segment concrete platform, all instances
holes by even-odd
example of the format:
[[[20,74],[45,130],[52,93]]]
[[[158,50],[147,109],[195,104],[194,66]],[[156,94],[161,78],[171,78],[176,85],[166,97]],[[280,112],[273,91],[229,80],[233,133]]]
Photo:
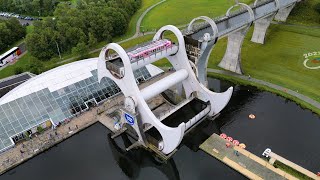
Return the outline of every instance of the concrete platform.
[[[216,134],[212,134],[204,143],[199,146],[204,151],[232,168],[245,176],[251,179],[270,179],[274,180],[279,179],[298,179],[281,170],[276,168],[271,165],[266,161],[247,151],[236,146],[232,146],[228,148],[226,146],[226,142],[229,142]],[[239,156],[235,155],[235,150],[239,152]]]

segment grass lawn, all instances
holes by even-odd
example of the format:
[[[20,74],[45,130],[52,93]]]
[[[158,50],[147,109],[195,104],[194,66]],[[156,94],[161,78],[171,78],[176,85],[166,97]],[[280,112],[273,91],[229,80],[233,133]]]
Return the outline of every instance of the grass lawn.
[[[249,33],[246,38],[242,48],[242,67],[245,74],[255,78],[267,81],[291,89],[307,96],[319,102],[320,102],[319,90],[320,88],[320,70],[311,70],[304,67],[303,63],[304,59],[303,54],[316,51],[320,51],[320,29],[311,29],[300,27],[293,27],[281,25],[272,25],[268,31],[266,42],[264,45],[256,44],[250,41],[252,30]],[[227,38],[219,40],[212,53],[209,59],[209,68],[218,68],[217,66],[224,54],[227,44]]]
[[[26,27],[26,31],[28,35],[29,34],[33,32],[34,30],[34,25],[30,25]]]
[[[194,18],[201,16],[206,16],[213,17],[222,15],[226,13],[227,9],[233,5],[235,1],[229,0],[167,0],[167,1],[154,8],[152,11],[147,14],[142,23],[143,27],[145,31],[149,31],[154,29],[158,29],[163,26],[168,24],[177,25],[183,25],[188,23]],[[250,3],[255,2],[252,0],[241,0],[238,2]]]

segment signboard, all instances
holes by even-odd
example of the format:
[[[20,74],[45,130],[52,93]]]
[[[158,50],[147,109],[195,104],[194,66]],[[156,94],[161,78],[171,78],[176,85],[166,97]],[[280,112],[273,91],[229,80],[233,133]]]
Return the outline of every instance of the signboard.
[[[127,113],[125,113],[125,118],[128,124],[133,125],[134,125],[134,117],[131,115]]]

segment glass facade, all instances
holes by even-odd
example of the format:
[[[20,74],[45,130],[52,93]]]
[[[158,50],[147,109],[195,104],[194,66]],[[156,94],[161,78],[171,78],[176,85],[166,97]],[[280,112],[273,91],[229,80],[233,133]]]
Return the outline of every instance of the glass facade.
[[[13,142],[10,138],[28,130],[50,119],[53,123],[58,124],[59,122],[69,118],[82,111],[88,109],[90,105],[102,102],[104,100],[117,94],[121,91],[117,85],[111,80],[107,78],[103,78],[99,84],[97,74],[97,70],[93,70],[91,77],[80,81],[55,91],[51,92],[46,88],[23,97],[11,101],[0,106],[0,151],[5,149],[13,145]],[[145,66],[144,68],[139,69],[134,72],[137,81],[146,80],[152,77]]]

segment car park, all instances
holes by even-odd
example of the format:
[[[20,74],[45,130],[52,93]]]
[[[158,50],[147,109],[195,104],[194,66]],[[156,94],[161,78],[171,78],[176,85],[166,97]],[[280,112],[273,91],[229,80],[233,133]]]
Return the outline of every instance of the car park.
[[[31,17],[29,16],[25,16],[18,14],[6,12],[0,12],[0,16],[8,18],[13,17],[24,20],[31,20],[29,21],[38,20],[42,20],[42,18]]]

